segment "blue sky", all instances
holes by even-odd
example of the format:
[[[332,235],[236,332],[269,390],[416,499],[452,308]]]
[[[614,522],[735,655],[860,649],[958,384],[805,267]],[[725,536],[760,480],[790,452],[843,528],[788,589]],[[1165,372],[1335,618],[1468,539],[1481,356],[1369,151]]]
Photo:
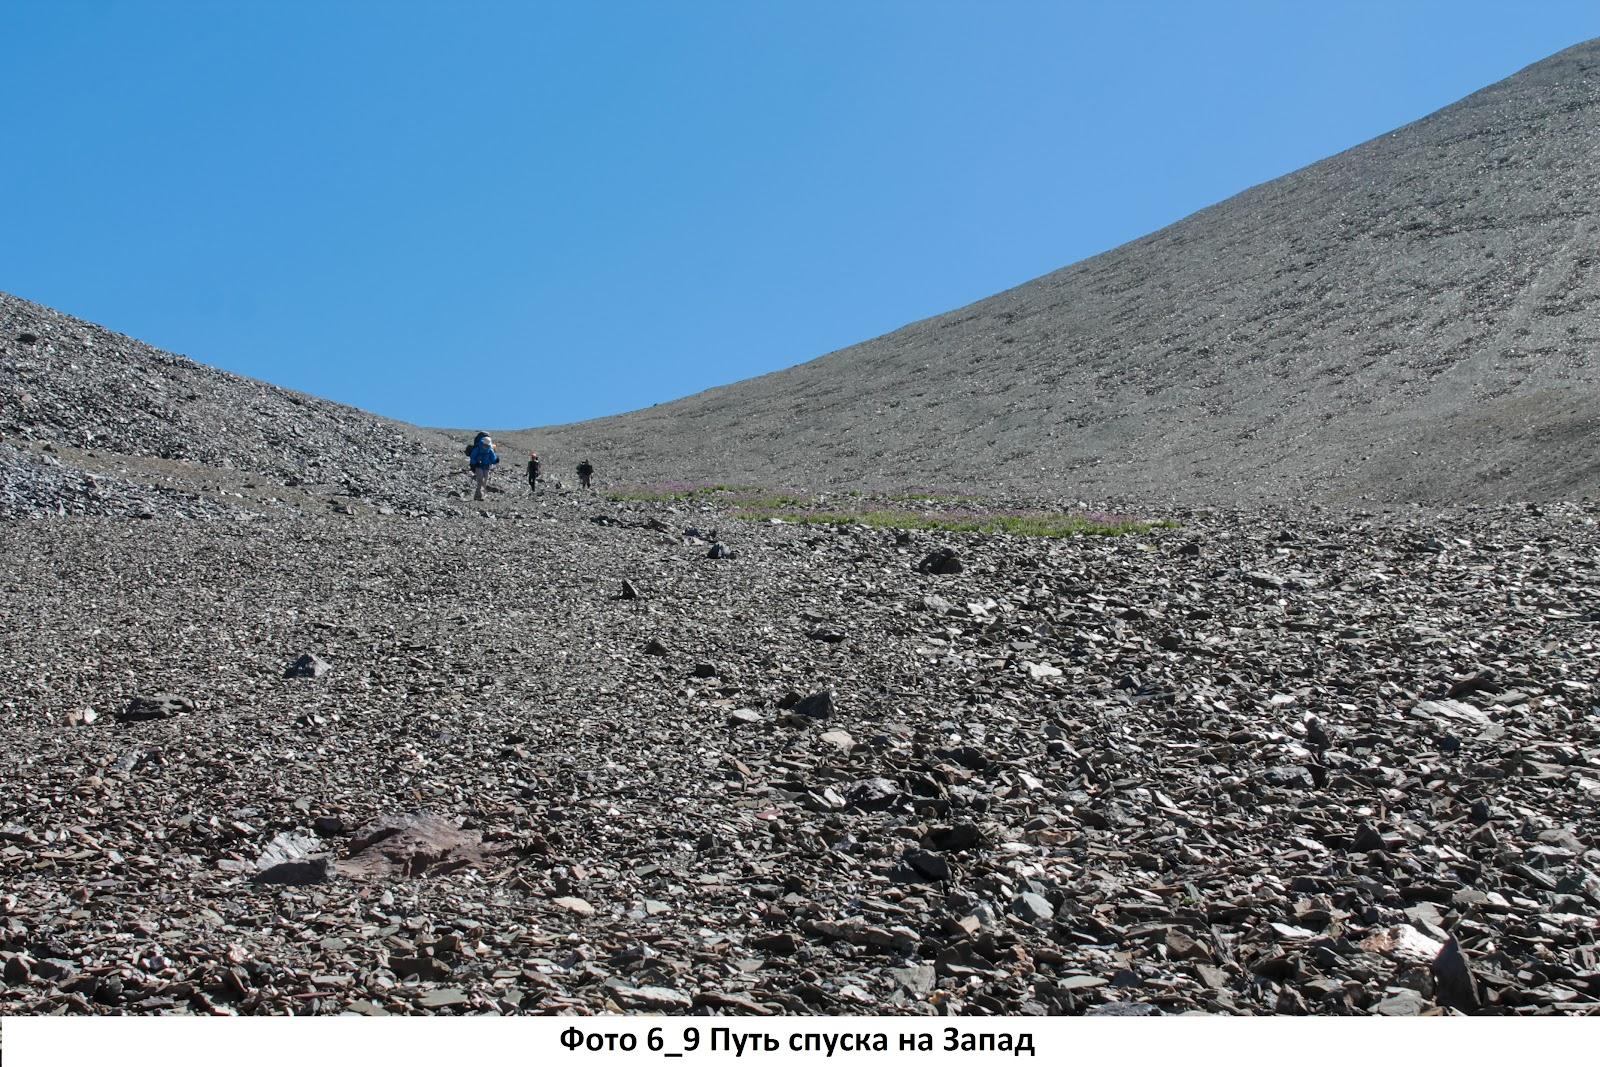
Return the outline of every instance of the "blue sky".
[[[5,0],[0,5],[0,98],[7,104],[6,159],[0,166],[0,288],[225,368],[423,424],[512,428],[569,421],[640,407],[794,364],[996,292],[1148,232],[1206,205],[1422,116],[1559,49],[1600,34],[1595,0],[1066,3],[832,0],[598,3]]]

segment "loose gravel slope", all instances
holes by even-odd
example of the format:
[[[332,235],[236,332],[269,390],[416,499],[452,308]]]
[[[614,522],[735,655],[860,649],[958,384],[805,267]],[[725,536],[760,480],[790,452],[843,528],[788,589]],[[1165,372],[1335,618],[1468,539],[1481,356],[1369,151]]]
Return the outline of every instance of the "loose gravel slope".
[[[1182,529],[1058,541],[737,522],[728,516],[557,493],[537,502],[506,497],[425,516],[317,512],[207,521],[60,518],[0,523],[0,615],[14,622],[0,636],[0,1011],[260,1013],[588,1012],[638,1010],[711,1013],[1588,1013],[1600,1004],[1600,868],[1596,509],[1577,506],[1361,516],[1271,512],[1181,515]],[[920,574],[915,564],[939,543],[960,554],[960,574]],[[690,529],[712,524],[731,554],[717,560]],[[417,848],[396,827],[433,827]]]
[[[1446,502],[1573,498],[1599,489],[1600,293],[1593,192],[1600,183],[1600,43],[1590,42],[1556,55],[1412,125],[1225,201],[1147,237],[987,299],[795,368],[626,415],[530,433],[516,441],[558,455],[586,454],[619,477],[736,480],[763,484],[1045,488],[1082,497],[1204,502],[1360,498]]]

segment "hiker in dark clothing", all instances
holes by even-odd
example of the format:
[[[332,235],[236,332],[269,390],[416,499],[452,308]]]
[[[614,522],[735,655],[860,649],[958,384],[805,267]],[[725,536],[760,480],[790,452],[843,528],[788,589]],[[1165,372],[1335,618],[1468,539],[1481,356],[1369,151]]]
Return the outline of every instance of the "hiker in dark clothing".
[[[498,463],[498,457],[494,450],[492,440],[489,434],[480,432],[476,437],[473,445],[467,449],[471,473],[475,484],[474,500],[483,500],[492,467]]]
[[[583,488],[587,489],[591,487],[591,481],[594,471],[592,464],[585,458],[576,468],[580,483]]]
[[[527,464],[527,474],[531,493],[536,495],[538,491],[538,481],[542,468],[540,460],[537,453],[532,453]]]

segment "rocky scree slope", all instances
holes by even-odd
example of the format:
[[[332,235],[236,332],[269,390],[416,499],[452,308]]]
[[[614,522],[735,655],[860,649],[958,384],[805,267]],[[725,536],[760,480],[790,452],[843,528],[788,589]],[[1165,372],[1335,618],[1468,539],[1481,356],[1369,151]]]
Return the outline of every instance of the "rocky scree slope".
[[[1591,1013],[1600,1002],[1600,744],[1596,505],[1361,514],[1272,511],[1179,514],[1183,527],[1123,538],[924,537],[877,529],[733,523],[717,513],[556,493],[535,501],[506,494],[451,515],[282,513],[244,524],[84,519],[0,523],[0,616],[26,622],[0,632],[0,1012],[276,1014],[668,1011],[713,1014]],[[370,841],[418,808],[445,824],[453,859],[369,867]],[[939,545],[959,553],[959,573],[924,574],[917,563]],[[711,559],[710,526],[730,552]]]
[[[680,478],[779,484],[1044,486],[1092,499],[1121,497],[1206,502],[1255,499],[1490,501],[1581,496],[1599,489],[1600,285],[1593,191],[1600,182],[1600,43],[1589,42],[1556,55],[1420,121],[1213,206],[1156,233],[980,302],[794,368],[631,414],[542,430],[515,441],[566,454],[591,453],[602,468],[633,479]]]
[[[167,484],[226,471],[254,475],[279,487],[305,487],[407,507],[427,507],[439,496],[438,477],[459,467],[459,446],[436,431],[421,430],[351,408],[217,370],[19,298],[0,293],[0,515],[59,514],[136,514],[174,508],[196,516],[222,507],[195,486]]]

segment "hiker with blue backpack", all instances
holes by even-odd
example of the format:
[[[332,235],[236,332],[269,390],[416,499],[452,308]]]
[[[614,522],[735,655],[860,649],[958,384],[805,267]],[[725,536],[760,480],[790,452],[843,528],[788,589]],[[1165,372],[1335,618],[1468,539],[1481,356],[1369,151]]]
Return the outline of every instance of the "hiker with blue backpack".
[[[473,444],[466,451],[472,476],[475,484],[474,500],[482,501],[492,467],[498,463],[498,457],[493,447],[492,439],[488,433],[480,432],[476,436]]]

